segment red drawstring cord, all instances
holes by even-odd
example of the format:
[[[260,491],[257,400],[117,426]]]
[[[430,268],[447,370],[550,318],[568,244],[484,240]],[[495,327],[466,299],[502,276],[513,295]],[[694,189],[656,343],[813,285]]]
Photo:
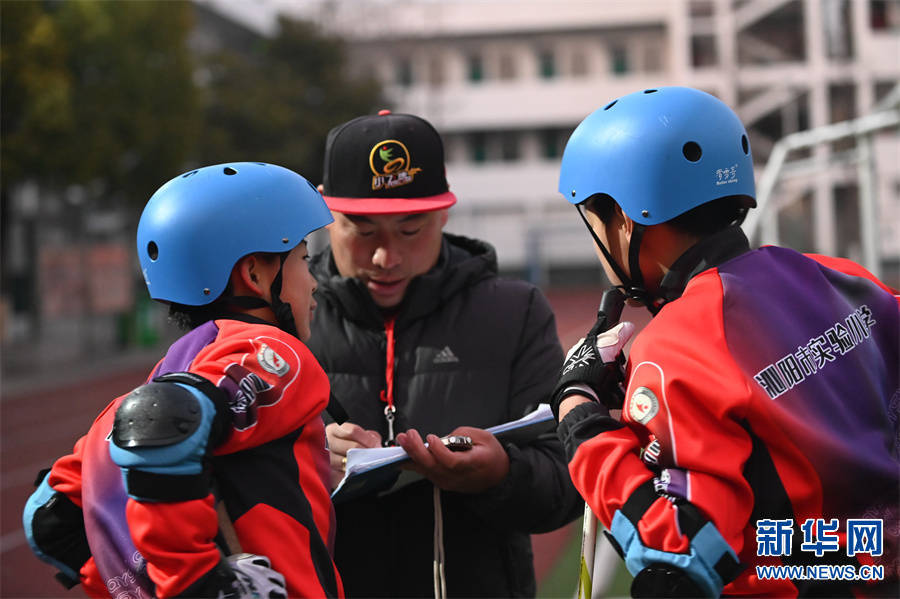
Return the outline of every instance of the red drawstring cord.
[[[385,414],[388,426],[388,438],[385,444],[393,444],[394,440],[393,422],[395,412],[393,392],[395,352],[394,325],[396,321],[392,318],[385,321],[386,343],[386,360],[385,373],[386,389],[381,391],[380,396],[381,401],[386,403]]]

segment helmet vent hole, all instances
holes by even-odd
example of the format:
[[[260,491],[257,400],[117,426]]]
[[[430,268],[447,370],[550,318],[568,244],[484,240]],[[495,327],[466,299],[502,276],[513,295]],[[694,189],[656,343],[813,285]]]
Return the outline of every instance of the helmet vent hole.
[[[238,173],[239,172],[235,169],[229,166],[224,168],[223,171],[225,175],[234,175]]]
[[[182,178],[187,178],[194,175],[198,172],[198,170],[195,170],[191,171],[182,175]]]
[[[156,243],[152,241],[150,241],[147,246],[147,253],[149,257],[152,261],[156,261],[158,257],[159,252],[158,251],[158,247]]]
[[[617,102],[619,100],[614,100],[604,107],[604,110],[608,110],[614,106]]]
[[[745,154],[749,154],[749,143],[748,139],[746,135],[742,135],[741,141],[742,149]]]
[[[655,93],[659,90],[656,89],[648,89],[643,91],[644,94],[648,94]]]
[[[684,144],[683,149],[683,154],[688,161],[692,162],[696,162],[700,160],[702,153],[701,147],[695,142],[691,141]]]

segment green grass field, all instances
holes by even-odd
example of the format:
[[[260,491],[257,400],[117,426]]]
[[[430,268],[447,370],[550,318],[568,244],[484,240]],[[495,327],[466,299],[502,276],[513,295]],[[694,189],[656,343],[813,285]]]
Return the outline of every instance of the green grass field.
[[[571,599],[576,595],[581,542],[581,519],[577,524],[577,534],[573,534],[561,553],[550,571],[539,584],[537,597],[541,599]],[[593,597],[624,598],[630,597],[629,591],[632,579],[631,575],[626,569],[623,562],[620,562],[608,587],[604,589],[595,589]]]

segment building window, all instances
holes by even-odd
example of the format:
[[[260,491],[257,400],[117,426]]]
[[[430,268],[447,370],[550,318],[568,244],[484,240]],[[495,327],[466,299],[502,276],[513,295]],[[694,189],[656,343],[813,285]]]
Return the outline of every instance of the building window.
[[[713,2],[709,0],[692,0],[689,4],[689,13],[691,17],[709,17],[713,16],[714,12]]]
[[[623,46],[618,45],[610,48],[611,71],[616,74],[623,74],[629,72],[628,58],[626,50]]]
[[[500,141],[501,159],[504,161],[515,161],[519,159],[520,155],[520,135],[516,132],[504,132],[501,136]]]
[[[443,141],[445,162],[449,164],[457,162],[460,158],[459,154],[461,147],[463,152],[465,150],[464,145],[465,141],[464,139],[460,139],[458,135],[450,133],[452,134],[441,135]]]
[[[649,73],[657,73],[663,71],[663,63],[662,65],[664,49],[658,41],[648,41],[644,49],[644,70]]]
[[[499,57],[499,78],[505,80],[515,79],[517,74],[516,71],[516,64],[514,58],[511,54],[505,53]]]
[[[487,144],[486,135],[481,132],[470,134],[468,141],[469,151],[469,156],[472,162],[479,163],[484,163],[487,159]]]
[[[900,4],[893,0],[871,0],[870,5],[870,25],[873,30],[900,30]]]
[[[539,72],[540,77],[544,79],[549,79],[556,76],[556,72],[555,57],[553,53],[549,51],[543,51],[538,54]]]
[[[716,42],[714,36],[692,36],[691,41],[692,65],[695,67],[708,67],[715,66],[718,62],[716,48]]]
[[[556,129],[546,129],[539,133],[541,156],[545,159],[551,160],[559,158],[563,154],[565,136],[564,132]]]
[[[824,27],[826,56],[830,59],[845,60],[851,59],[853,54],[851,29],[852,23],[851,6],[847,3],[830,2],[823,6],[823,23]]]
[[[413,75],[412,64],[409,59],[399,59],[396,64],[396,70],[395,77],[397,85],[408,87],[412,85],[413,81]]]
[[[472,82],[478,82],[482,81],[484,77],[482,56],[475,54],[468,56],[468,79]]]
[[[439,56],[433,56],[429,59],[428,66],[428,82],[431,87],[441,87],[445,81],[444,66],[443,62]]]
[[[587,55],[581,51],[576,51],[572,56],[571,69],[572,75],[578,77],[586,76],[589,73]]]
[[[879,103],[893,90],[897,83],[893,81],[876,81],[874,89],[874,100],[876,104]]]

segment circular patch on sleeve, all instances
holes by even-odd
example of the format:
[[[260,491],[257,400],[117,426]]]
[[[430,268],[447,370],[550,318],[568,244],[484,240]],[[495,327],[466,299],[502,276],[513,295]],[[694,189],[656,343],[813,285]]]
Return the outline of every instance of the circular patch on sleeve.
[[[257,359],[262,368],[267,371],[280,377],[285,375],[290,369],[288,362],[266,344],[263,343],[257,355]]]
[[[631,396],[628,403],[628,413],[631,419],[636,422],[645,425],[656,416],[659,411],[659,403],[655,394],[649,389],[645,387],[638,387]]]

